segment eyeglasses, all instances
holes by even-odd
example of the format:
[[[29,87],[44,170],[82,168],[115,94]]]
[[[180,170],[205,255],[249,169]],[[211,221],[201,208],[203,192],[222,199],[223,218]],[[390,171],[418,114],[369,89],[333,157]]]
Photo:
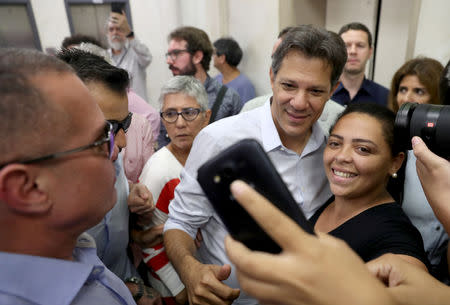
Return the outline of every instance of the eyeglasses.
[[[116,135],[119,131],[121,128],[125,134],[130,126],[132,118],[132,114],[130,111],[127,116],[124,120],[120,121],[112,120],[108,120],[109,123],[112,124],[112,129],[114,134]]]
[[[173,123],[177,121],[179,115],[180,117],[180,115],[187,121],[191,121],[195,120],[201,111],[201,109],[199,108],[185,108],[180,112],[175,111],[177,110],[168,110],[160,113],[161,118],[165,120],[165,121],[169,123]]]
[[[36,158],[9,162],[0,166],[0,169],[4,167],[9,164],[17,163],[22,164],[28,164],[40,162],[49,160],[61,157],[93,148],[102,147],[102,151],[105,151],[104,145],[107,143],[108,145],[107,151],[109,160],[111,159],[113,154],[114,148],[114,136],[112,124],[106,121],[103,137],[99,140],[98,140],[93,143],[69,150],[55,153]]]
[[[188,53],[192,53],[189,50],[185,49],[175,49],[171,51],[170,51],[165,54],[166,58],[169,57],[170,57],[172,61],[175,61],[181,53],[187,52]]]

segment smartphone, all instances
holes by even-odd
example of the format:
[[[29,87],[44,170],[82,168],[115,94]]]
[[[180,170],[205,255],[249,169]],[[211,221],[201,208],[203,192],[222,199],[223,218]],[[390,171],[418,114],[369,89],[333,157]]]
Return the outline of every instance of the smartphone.
[[[124,7],[124,3],[120,3],[115,2],[111,3],[111,11],[116,13],[123,14]]]
[[[306,218],[264,150],[256,140],[250,139],[245,139],[236,143],[209,160],[198,169],[197,179],[207,197],[217,212],[226,227],[233,238],[241,242],[253,250],[275,253],[281,252],[280,246],[268,236],[265,232],[233,197],[230,190],[230,185],[235,179],[243,180],[276,206],[280,210],[287,215],[303,228],[307,233],[314,234],[313,228]]]

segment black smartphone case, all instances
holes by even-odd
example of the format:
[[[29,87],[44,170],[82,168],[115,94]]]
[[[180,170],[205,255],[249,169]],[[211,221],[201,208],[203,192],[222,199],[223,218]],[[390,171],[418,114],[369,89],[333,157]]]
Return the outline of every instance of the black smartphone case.
[[[257,141],[252,139],[244,139],[231,146],[201,166],[198,171],[198,180],[204,192],[227,228],[233,238],[243,242],[249,249],[274,253],[279,253],[281,249],[260,227],[233,197],[230,191],[230,185],[235,179],[243,180],[271,202],[279,209],[291,218],[310,234],[314,234],[313,228],[306,218],[263,149]]]

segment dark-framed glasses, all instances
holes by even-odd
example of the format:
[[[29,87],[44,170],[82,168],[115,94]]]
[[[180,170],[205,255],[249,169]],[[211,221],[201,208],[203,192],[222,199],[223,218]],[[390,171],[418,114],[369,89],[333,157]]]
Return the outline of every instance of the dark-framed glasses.
[[[130,126],[132,118],[132,114],[130,111],[127,116],[124,120],[120,121],[112,120],[108,120],[108,122],[112,124],[113,133],[116,135],[119,131],[121,129],[126,133]]]
[[[167,110],[163,112],[159,112],[162,119],[169,123],[173,123],[177,121],[179,115],[180,117],[180,115],[187,121],[191,121],[195,120],[201,111],[201,109],[199,108],[185,108],[180,112],[175,111],[177,110],[171,109]]]
[[[99,148],[103,151],[107,153],[108,158],[111,159],[114,151],[114,136],[112,124],[107,121],[104,128],[104,133],[102,134],[102,138],[90,144],[79,147],[65,151],[55,153],[42,156],[37,158],[27,159],[9,162],[4,164],[0,165],[0,169],[7,165],[15,163],[24,164],[28,164],[40,162],[62,157],[89,149],[95,148]]]
[[[178,57],[181,54],[185,52],[190,53],[190,51],[186,49],[175,49],[170,51],[165,54],[166,58],[170,57],[172,61],[175,61]]]

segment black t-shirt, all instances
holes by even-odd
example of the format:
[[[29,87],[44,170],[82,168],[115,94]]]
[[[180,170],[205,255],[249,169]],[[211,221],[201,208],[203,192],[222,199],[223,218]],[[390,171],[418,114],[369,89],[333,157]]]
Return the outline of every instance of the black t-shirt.
[[[329,234],[343,240],[366,262],[387,253],[410,255],[422,261],[428,268],[428,261],[424,250],[423,241],[420,233],[413,225],[401,208],[399,204],[393,202],[375,206],[364,211],[352,218],[330,232]],[[309,219],[314,226],[319,217],[326,207],[334,201],[334,197],[332,197]]]

